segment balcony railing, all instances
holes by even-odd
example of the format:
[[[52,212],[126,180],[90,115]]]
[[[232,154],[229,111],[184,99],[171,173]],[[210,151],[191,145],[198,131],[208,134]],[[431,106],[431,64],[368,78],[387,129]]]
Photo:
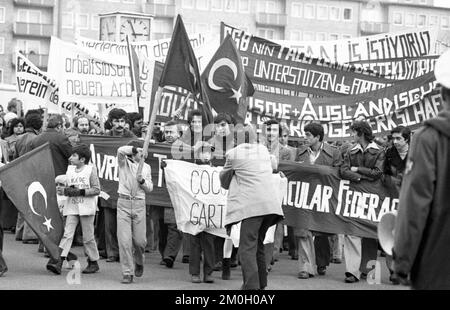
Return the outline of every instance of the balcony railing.
[[[43,69],[47,69],[49,55],[47,54],[37,54],[33,53],[25,54],[21,53],[26,57],[35,65],[39,68]],[[13,53],[12,58],[12,63],[15,67],[16,63],[16,57],[15,53]]]
[[[364,22],[360,22],[360,25],[361,33],[366,34],[377,34],[382,33],[389,32],[389,25],[388,23],[378,22],[370,22],[362,21]]]
[[[164,4],[152,3],[147,3],[146,6],[146,13],[152,14],[156,16],[157,17],[175,17],[175,5]]]
[[[31,36],[44,37],[49,37],[53,35],[53,25],[51,24],[32,23],[20,22],[15,22],[14,27],[14,34],[19,35]]]
[[[41,7],[54,7],[55,5],[55,0],[14,0],[14,3],[18,5],[30,6]]]
[[[261,12],[256,14],[256,23],[259,25],[280,26],[286,26],[287,24],[287,15],[285,14],[269,13],[265,13]]]

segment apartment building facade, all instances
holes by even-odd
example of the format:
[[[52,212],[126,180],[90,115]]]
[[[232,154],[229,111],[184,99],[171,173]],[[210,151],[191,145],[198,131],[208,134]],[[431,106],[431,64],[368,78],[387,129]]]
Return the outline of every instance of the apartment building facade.
[[[121,11],[145,13],[154,15],[151,28],[153,39],[168,38],[171,34],[177,14],[182,15],[188,33],[210,33],[219,36],[220,22],[226,23],[271,40],[319,41],[343,39],[359,36],[424,27],[433,27],[447,33],[450,41],[450,8],[435,7],[434,0],[0,0],[0,83],[14,83],[14,53],[16,48],[26,54],[37,65],[46,71],[50,38],[53,34],[66,41],[72,41],[76,34],[93,39],[99,39],[99,19],[98,14]]]

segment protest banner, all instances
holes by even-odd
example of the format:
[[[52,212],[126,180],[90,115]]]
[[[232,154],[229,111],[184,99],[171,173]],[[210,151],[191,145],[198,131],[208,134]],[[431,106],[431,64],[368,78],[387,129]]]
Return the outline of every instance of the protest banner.
[[[166,160],[167,165],[164,170],[166,184],[174,210],[178,229],[185,233],[195,235],[203,231],[225,238],[227,237],[224,225],[224,221],[226,213],[227,190],[221,188],[219,176],[222,167],[212,167],[208,165],[198,165],[187,162],[175,160]]]
[[[396,80],[403,80],[412,79],[434,70],[434,65],[437,58],[440,53],[436,43],[440,33],[436,29],[428,28],[421,28],[423,29],[380,34],[369,36],[352,38],[339,40],[321,41],[297,41],[275,40],[273,41],[285,48],[294,49],[299,53],[303,53],[306,57],[322,59],[331,62],[346,64],[350,64],[360,68],[378,73],[383,77]],[[220,31],[222,40],[228,33],[233,35],[234,39],[247,41],[252,39],[252,35],[240,29],[224,24]]]
[[[95,110],[77,102],[62,102],[59,97],[59,91],[57,83],[47,73],[42,71],[33,64],[33,63],[20,53],[16,53],[16,71],[17,91],[24,104],[25,110],[41,108],[47,108],[49,113],[60,113],[60,108],[70,113],[71,113],[74,108],[74,116],[84,116],[93,121],[98,125],[101,123],[100,118],[98,114]]]
[[[304,136],[303,127],[313,121],[321,123],[325,127],[325,140],[341,140],[350,137],[350,125],[357,118],[362,116],[369,122],[375,135],[382,135],[387,134],[394,128],[401,125],[415,130],[426,120],[436,116],[443,108],[440,92],[436,85],[434,73],[432,72],[415,79],[407,81],[400,81],[390,87],[354,96],[314,98],[303,98],[275,95],[257,92],[249,100],[249,106],[247,116],[247,121],[256,124],[261,124],[268,118],[273,118],[286,123],[290,130],[290,136],[297,137]]]
[[[52,37],[50,47],[50,51],[48,69],[48,75],[55,79],[59,86],[59,94],[60,100],[68,102],[91,103],[97,103],[108,104],[112,103],[121,104],[125,110],[134,111],[134,101],[131,90],[131,78],[128,58],[125,56],[119,57],[98,51],[92,50],[62,41],[56,37]]]
[[[283,203],[283,209],[285,216],[285,223],[290,226],[316,231],[337,234],[347,234],[362,237],[377,238],[377,225],[383,215],[396,210],[398,203],[398,194],[394,188],[385,186],[381,181],[370,182],[365,180],[355,183],[339,178],[338,169],[326,166],[304,164],[306,163],[286,162],[281,161],[278,169],[283,172],[289,180]]]

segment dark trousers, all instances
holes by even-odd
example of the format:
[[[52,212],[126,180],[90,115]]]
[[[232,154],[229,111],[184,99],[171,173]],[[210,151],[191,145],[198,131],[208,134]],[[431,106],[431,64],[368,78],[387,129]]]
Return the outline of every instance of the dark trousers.
[[[162,259],[164,258],[164,252],[166,247],[167,241],[168,229],[167,224],[164,224],[164,207],[151,205],[151,213],[154,225],[154,230],[158,237],[158,249]]]
[[[224,238],[217,236],[216,235],[214,243],[215,251],[215,264],[219,263],[220,262],[221,264],[223,257],[223,250],[225,238]]]
[[[295,238],[294,231],[292,226],[287,226],[288,228],[287,233],[288,231],[287,238],[289,250],[289,255],[292,256],[298,256],[298,248],[297,250],[298,245]]]
[[[167,240],[166,245],[164,251],[164,258],[168,258],[169,257],[175,260],[178,253],[181,247],[183,239],[183,233],[177,229],[177,225],[174,223],[164,224],[167,228]]]
[[[190,275],[200,275],[200,257],[203,250],[203,275],[209,275],[213,272],[214,260],[214,244],[215,236],[206,232],[201,232],[195,236],[189,235],[190,250],[189,271]]]
[[[317,267],[324,267],[328,266],[331,258],[330,244],[329,243],[328,235],[316,235],[314,239],[314,245],[316,257],[316,263]]]
[[[3,203],[0,198],[0,271],[6,268],[7,268],[6,262],[5,261],[2,255],[3,245],[3,228],[1,218],[2,211],[3,207],[2,208]],[[2,193],[0,193],[0,196],[2,196]],[[0,191],[1,191],[3,192],[4,191],[0,189]]]
[[[119,257],[119,250],[117,236],[117,210],[109,207],[104,208],[105,222],[105,233],[106,251],[108,257]]]
[[[95,222],[95,235],[97,243],[97,247],[99,251],[106,251],[105,229],[105,213],[104,208],[100,207],[99,208],[99,212],[97,212]]]
[[[243,276],[243,284],[242,289],[247,290],[256,290],[265,288],[267,285],[267,274],[265,254],[265,248],[263,243],[267,230],[273,223],[273,215],[265,215],[244,219],[241,223],[239,247],[238,253],[241,265]]]

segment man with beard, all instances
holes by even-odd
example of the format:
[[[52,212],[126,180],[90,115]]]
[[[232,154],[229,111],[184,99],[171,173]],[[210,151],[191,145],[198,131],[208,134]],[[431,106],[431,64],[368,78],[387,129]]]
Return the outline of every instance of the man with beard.
[[[112,127],[109,133],[110,136],[136,138],[136,136],[129,130],[125,128],[126,118],[127,114],[125,110],[117,108],[114,108],[109,112],[108,117],[108,121],[111,123]]]
[[[86,135],[89,134],[95,134],[95,129],[90,130],[90,127],[88,118],[81,116],[83,117],[75,117],[74,120],[74,126],[65,130],[65,134],[68,138],[72,146],[76,146],[80,141],[79,135],[82,134]]]

